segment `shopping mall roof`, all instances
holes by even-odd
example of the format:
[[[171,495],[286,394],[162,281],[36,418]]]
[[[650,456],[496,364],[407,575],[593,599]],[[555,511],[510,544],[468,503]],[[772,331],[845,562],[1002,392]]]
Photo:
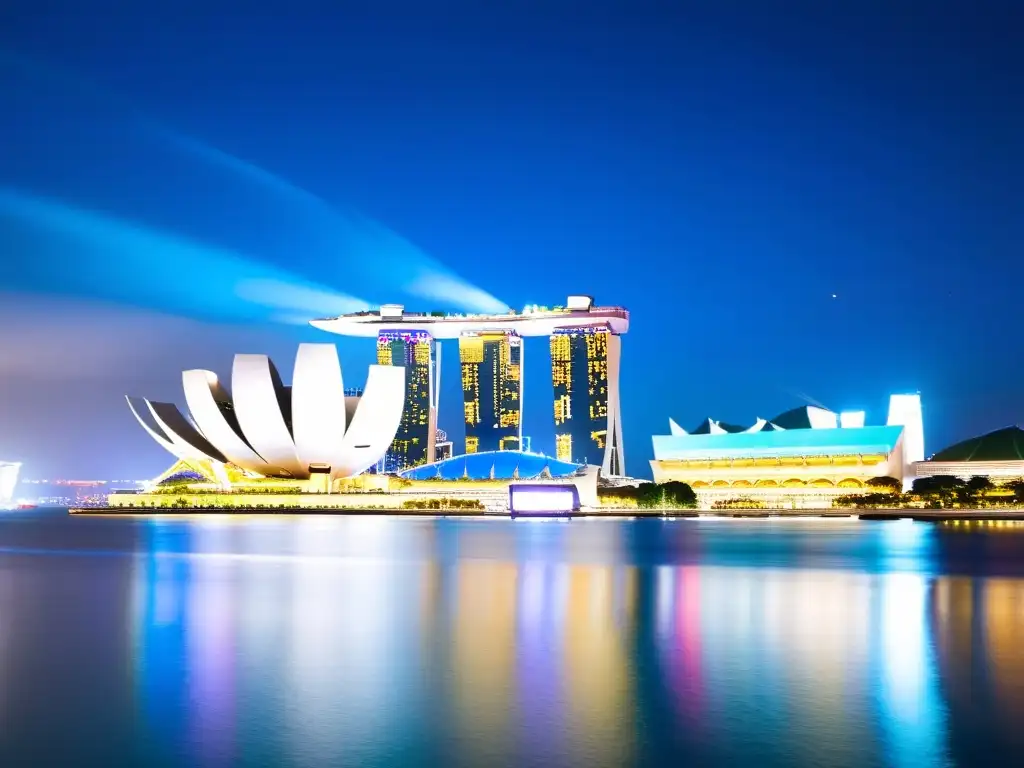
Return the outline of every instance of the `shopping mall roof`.
[[[929,461],[942,462],[1024,461],[1024,429],[1017,426],[1010,426],[957,443],[942,450],[930,457]]]
[[[573,463],[562,461],[539,454],[515,451],[492,451],[457,456],[399,472],[401,477],[412,480],[505,479],[529,479],[543,477],[565,477],[577,474],[581,467]]]
[[[655,460],[706,460],[740,458],[762,458],[798,456],[889,454],[895,449],[903,430],[903,426],[869,426],[856,428],[782,429],[778,430],[719,434],[653,436]]]

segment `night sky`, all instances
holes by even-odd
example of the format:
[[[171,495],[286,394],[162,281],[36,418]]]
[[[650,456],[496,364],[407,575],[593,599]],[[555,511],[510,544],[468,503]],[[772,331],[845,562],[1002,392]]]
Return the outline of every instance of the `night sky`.
[[[25,477],[149,478],[172,460],[137,427],[123,400],[124,393],[182,402],[180,370],[206,366],[227,375],[234,352],[269,352],[288,379],[297,342],[333,339],[298,323],[308,316],[397,298],[411,308],[454,308],[495,299],[508,306],[561,303],[572,292],[631,309],[622,378],[626,457],[630,474],[649,477],[650,435],[665,432],[670,415],[688,429],[707,416],[743,425],[807,402],[868,411],[868,423],[882,423],[890,391],[921,391],[928,453],[974,434],[1021,421],[1024,410],[1024,253],[1024,69],[1020,45],[1024,3],[1007,2],[514,2],[237,3],[228,11],[179,9],[176,4],[7,1],[0,12],[0,459],[23,460]],[[554,450],[547,340],[526,345],[525,425],[537,449]],[[461,442],[461,397],[455,348],[446,349],[440,425]],[[373,343],[344,339],[338,343],[349,382],[363,377]],[[426,284],[451,286],[432,300],[416,289]]]

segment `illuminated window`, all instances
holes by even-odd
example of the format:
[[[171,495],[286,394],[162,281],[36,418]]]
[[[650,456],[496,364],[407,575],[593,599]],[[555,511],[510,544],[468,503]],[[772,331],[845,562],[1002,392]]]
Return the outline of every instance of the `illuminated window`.
[[[521,418],[521,339],[515,334],[499,332],[483,332],[462,336],[459,340],[466,437],[475,439],[478,451],[502,450],[512,441],[518,443]]]
[[[586,327],[559,329],[550,337],[556,442],[571,446],[570,454],[563,457],[574,462],[599,461],[605,452],[608,432],[608,354],[611,332],[607,326],[590,326]]]
[[[564,434],[556,436],[556,458],[563,461],[572,461],[572,439],[571,435]]]

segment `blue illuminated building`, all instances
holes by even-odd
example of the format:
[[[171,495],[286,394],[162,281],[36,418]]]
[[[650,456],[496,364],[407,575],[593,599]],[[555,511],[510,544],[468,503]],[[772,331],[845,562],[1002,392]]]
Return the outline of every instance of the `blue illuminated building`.
[[[657,435],[652,437],[656,457],[661,461],[680,460],[697,460],[774,458],[859,455],[889,455],[893,453],[903,432],[903,426],[867,426],[856,429],[799,429],[717,434],[691,434],[683,436]]]
[[[499,479],[525,479],[573,477],[582,469],[579,465],[536,454],[513,451],[494,451],[462,455],[406,470],[400,473],[401,477],[413,480],[448,480],[471,479],[476,480]]]

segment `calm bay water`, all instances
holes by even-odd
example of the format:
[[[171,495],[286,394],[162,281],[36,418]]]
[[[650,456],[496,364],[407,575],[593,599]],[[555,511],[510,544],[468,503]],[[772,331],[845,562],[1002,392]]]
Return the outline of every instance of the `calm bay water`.
[[[902,766],[1015,764],[1024,757],[1024,526],[955,528],[908,522],[718,520],[549,522],[362,517],[143,519],[71,518],[62,512],[36,511],[0,515],[0,766],[81,765],[492,766],[741,765]]]

